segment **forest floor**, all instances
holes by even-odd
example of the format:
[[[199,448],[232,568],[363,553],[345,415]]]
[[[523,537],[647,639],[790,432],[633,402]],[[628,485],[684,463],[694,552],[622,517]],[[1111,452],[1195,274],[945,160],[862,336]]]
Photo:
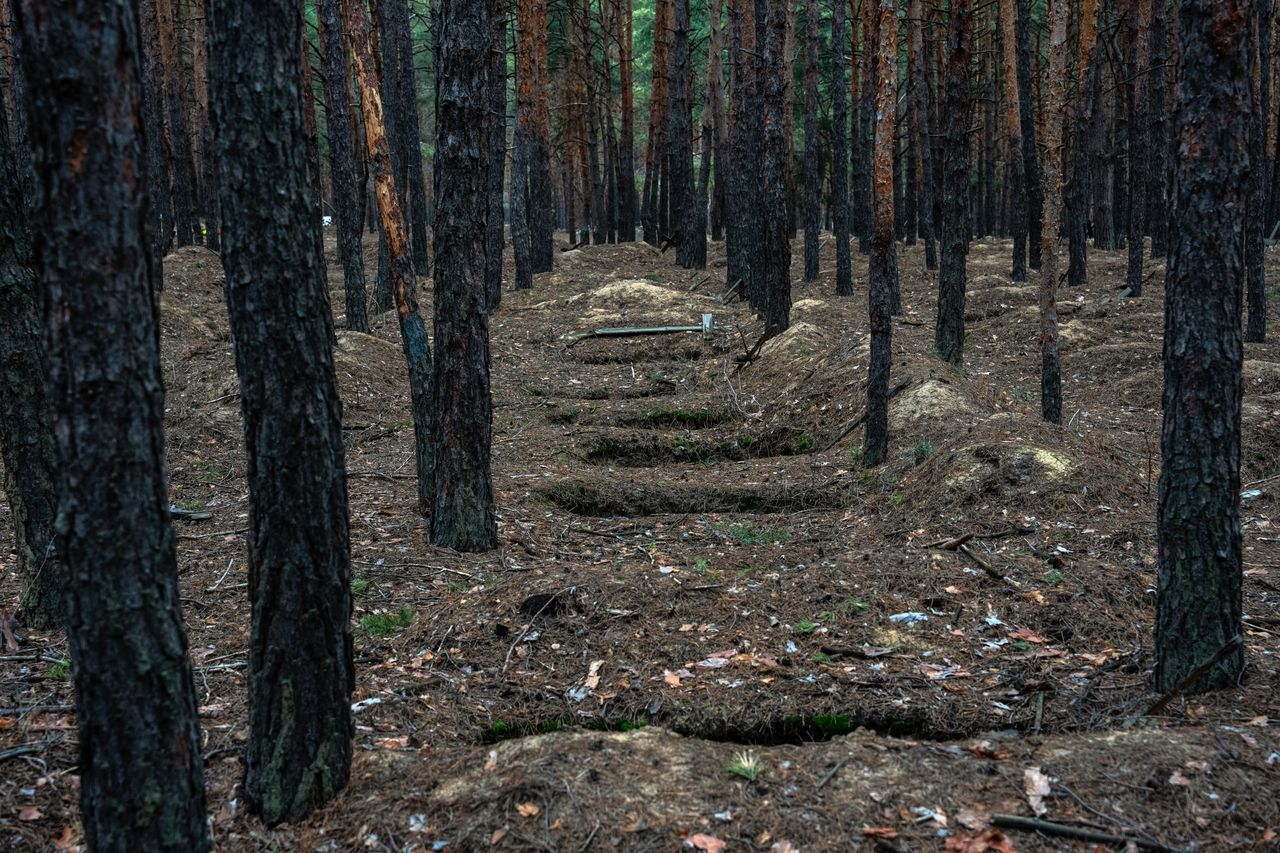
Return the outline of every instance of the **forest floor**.
[[[1036,286],[1008,281],[1008,243],[975,243],[971,254],[966,369],[959,373],[931,355],[936,284],[919,247],[899,248],[904,314],[894,325],[890,461],[870,472],[859,464],[868,352],[865,261],[855,255],[856,297],[835,298],[829,238],[819,281],[802,285],[797,243],[792,328],[745,361],[762,328],[739,301],[723,306],[724,246],[712,245],[709,270],[685,271],[645,244],[563,251],[530,292],[508,293],[493,319],[494,461],[501,548],[463,556],[427,546],[415,499],[408,393],[394,313],[377,318],[372,336],[339,331],[337,357],[347,443],[357,628],[356,756],[350,785],[336,802],[303,824],[267,829],[239,808],[246,715],[245,468],[235,374],[216,255],[195,248],[168,257],[162,317],[173,504],[213,514],[207,522],[176,522],[185,614],[203,727],[212,819],[219,850],[850,850],[1050,850],[1089,844],[991,824],[994,815],[1017,815],[1135,840],[1144,849],[1274,849],[1280,826],[1280,342],[1246,346],[1244,415],[1246,680],[1237,690],[1173,700],[1154,712],[1150,681],[1155,575],[1154,513],[1160,449],[1162,264],[1153,265],[1144,298],[1120,299],[1124,254],[1093,252],[1088,287],[1061,290],[1065,425],[1039,421]],[[24,633],[0,665],[0,849],[77,849],[75,728],[64,638],[55,633]],[[571,334],[613,325],[695,324],[712,312],[714,332],[572,342]],[[16,592],[10,538],[0,538],[9,607]],[[342,307],[340,268],[330,255],[332,305]],[[6,510],[0,510],[0,537],[12,537]]]

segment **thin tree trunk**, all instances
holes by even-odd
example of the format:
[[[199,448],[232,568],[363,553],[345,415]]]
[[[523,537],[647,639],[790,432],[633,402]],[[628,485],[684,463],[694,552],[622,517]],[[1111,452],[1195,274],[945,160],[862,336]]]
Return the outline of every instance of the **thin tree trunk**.
[[[619,41],[620,45],[619,68],[621,99],[621,109],[618,172],[620,193],[619,200],[619,233],[621,242],[633,242],[636,238],[637,214],[638,206],[635,176],[634,79],[632,4],[629,0],[619,3],[622,12],[619,23]]]
[[[874,468],[886,460],[888,448],[888,408],[892,334],[892,307],[894,232],[894,182],[892,150],[896,134],[896,119],[898,60],[898,37],[895,0],[875,0],[875,8],[878,12],[877,73],[875,140],[872,181],[875,225],[868,270],[871,349],[869,369],[866,431],[864,443],[864,465]]]
[[[804,281],[815,281],[820,274],[819,243],[821,227],[821,182],[818,104],[818,10],[816,0],[804,0],[805,18],[804,62],[804,120],[803,179]]]
[[[1134,90],[1129,149],[1129,183],[1127,227],[1128,258],[1126,280],[1126,289],[1131,297],[1141,296],[1143,291],[1143,263],[1145,255],[1145,244],[1148,178],[1147,164],[1150,157],[1147,138],[1149,93],[1150,89],[1150,42],[1154,0],[1133,0],[1133,8],[1129,10],[1134,22]]]
[[[337,248],[344,275],[346,327],[354,331],[367,333],[369,329],[366,304],[366,282],[361,243],[363,215],[358,187],[356,139],[354,134],[350,98],[350,77],[346,43],[343,34],[338,0],[318,0],[317,11],[322,31],[324,59],[324,81],[333,206],[337,230]]]
[[[1196,690],[1234,687],[1245,670],[1242,631],[1242,540],[1239,501],[1240,424],[1242,399],[1241,283],[1244,273],[1241,212],[1250,194],[1249,122],[1250,14],[1248,0],[1180,0],[1180,29],[1183,54],[1175,122],[1181,138],[1171,264],[1166,283],[1162,457],[1157,514],[1158,556],[1154,688],[1163,693],[1171,690],[1234,641],[1236,645],[1192,687]]]
[[[1009,224],[1013,239],[1012,282],[1025,282],[1027,278],[1026,256],[1027,226],[1024,149],[1022,135],[1022,113],[1018,69],[1018,0],[1000,0],[1000,16],[1002,23],[1002,40],[1004,71],[1003,76],[1009,151],[1010,213]]]
[[[766,0],[756,0],[757,39],[761,48],[760,79],[762,115],[763,165],[759,179],[762,186],[762,222],[760,248],[761,291],[764,298],[764,316],[767,335],[777,335],[788,328],[791,303],[791,257],[788,172],[791,161],[788,134],[788,117],[791,112],[786,75],[790,65],[783,57],[790,27],[790,16],[788,10]]]
[[[1041,215],[1044,194],[1043,177],[1036,135],[1035,91],[1031,81],[1037,78],[1033,65],[1030,47],[1031,15],[1032,0],[1018,0],[1018,26],[1017,37],[1018,69],[1017,73],[1021,112],[1021,136],[1023,145],[1024,179],[1027,223],[1028,265],[1033,271],[1041,268]]]
[[[728,207],[731,212],[726,226],[727,274],[726,287],[739,286],[751,305],[758,308],[760,271],[753,261],[760,243],[759,222],[762,214],[759,203],[760,150],[757,143],[760,126],[758,63],[756,48],[755,0],[730,0],[733,86],[730,108],[730,147],[729,173],[731,184],[727,191]]]
[[[177,22],[177,0],[155,0],[158,21],[157,26],[161,66],[163,70],[165,114],[168,126],[169,152],[173,182],[173,206],[178,246],[187,246],[197,242],[199,228],[196,216],[196,185],[190,128],[182,101],[183,69],[179,53],[179,32]]]
[[[97,853],[186,853],[210,850],[197,706],[183,627],[174,534],[170,520],[164,449],[164,394],[159,351],[158,284],[146,217],[147,189],[137,4],[78,0],[21,0],[14,6],[19,60],[29,88],[26,111],[42,194],[34,230],[45,318],[58,464],[59,519],[68,574],[68,635],[76,697],[80,815],[88,847]]]
[[[425,323],[419,311],[413,288],[413,267],[409,244],[409,233],[391,164],[390,147],[383,121],[381,94],[376,80],[373,54],[370,46],[369,23],[364,13],[362,0],[343,0],[344,21],[351,45],[354,69],[360,92],[368,159],[374,182],[382,230],[387,244],[388,268],[408,370],[414,431],[418,508],[426,515],[434,504],[434,463],[430,441],[434,426],[432,412],[432,355]]]
[[[706,268],[706,240],[704,216],[699,215],[694,173],[690,94],[692,76],[689,38],[690,18],[689,0],[673,0],[674,18],[670,91],[670,106],[668,116],[668,144],[672,166],[673,204],[679,239],[677,246],[677,264],[684,268]]]
[[[491,313],[500,306],[503,278],[503,258],[505,241],[504,214],[504,194],[507,137],[506,128],[507,106],[507,3],[499,2],[491,9],[488,84],[490,121],[487,145],[488,151],[486,165],[488,179],[486,185],[488,196],[485,254],[485,285],[488,296],[487,308]]]
[[[333,332],[317,207],[318,186],[307,159],[305,103],[312,94],[304,84],[303,0],[209,0],[212,68],[211,94],[217,156],[222,166],[221,198],[226,292],[239,379],[250,492],[248,549],[251,614],[248,678],[250,705],[245,781],[246,803],[268,826],[301,819],[342,790],[350,774],[354,728],[349,705],[354,684],[350,556],[340,401],[330,343]]]
[[[725,238],[726,203],[729,172],[729,141],[726,110],[727,96],[724,73],[725,33],[723,23],[723,0],[708,0],[711,20],[711,36],[708,64],[708,93],[707,104],[712,116],[711,126],[713,137],[714,187],[710,192],[710,225],[712,240],[719,241]]]
[[[937,317],[935,329],[935,347],[940,357],[954,365],[962,365],[965,339],[964,317],[967,282],[967,257],[969,245],[968,196],[970,177],[968,150],[969,126],[972,107],[970,100],[970,61],[973,37],[973,0],[955,0],[951,6],[947,45],[947,69],[944,98],[945,134],[943,161],[941,257]]]
[[[841,296],[850,296],[853,292],[849,214],[849,124],[847,68],[850,61],[849,52],[850,39],[846,5],[842,0],[836,0],[833,12],[830,83],[832,98],[832,226],[836,242],[836,293]]]
[[[920,237],[925,247],[926,270],[936,270],[938,266],[934,224],[934,209],[932,125],[924,37],[924,13],[921,0],[910,0],[909,11],[911,71],[909,80],[916,119],[916,133],[912,139],[917,165],[912,179],[918,193],[918,221]]]
[[[1067,58],[1069,49],[1067,41],[1068,21],[1070,17],[1070,0],[1049,0],[1050,65],[1045,106],[1045,195],[1042,232],[1042,267],[1040,271],[1039,291],[1042,417],[1047,421],[1060,424],[1062,415],[1061,374],[1056,298],[1058,283],[1058,262],[1057,239],[1060,227],[1062,199],[1063,132],[1070,110],[1066,93]]]
[[[1269,0],[1253,0],[1249,13],[1250,50],[1249,83],[1251,114],[1248,156],[1254,167],[1250,169],[1245,232],[1245,288],[1247,312],[1244,340],[1251,342],[1263,342],[1266,336],[1267,306],[1265,263],[1265,231],[1267,126],[1269,119],[1269,99],[1267,90],[1270,17]]]

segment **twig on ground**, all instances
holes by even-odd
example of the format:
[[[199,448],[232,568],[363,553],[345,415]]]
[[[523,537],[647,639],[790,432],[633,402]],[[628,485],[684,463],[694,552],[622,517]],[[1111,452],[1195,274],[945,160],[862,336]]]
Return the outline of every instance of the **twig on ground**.
[[[1182,853],[1181,848],[1175,848],[1148,839],[1116,835],[1084,827],[1073,826],[1040,819],[1013,815],[998,815],[992,815],[991,824],[998,827],[1037,832],[1044,835],[1076,839],[1120,846],[1133,845],[1140,849],[1152,851],[1156,853]]]
[[[1165,707],[1184,691],[1198,682],[1204,675],[1238,647],[1242,638],[1238,635],[1230,640],[1222,647],[1207,661],[1198,666],[1176,684],[1173,689],[1164,695],[1147,709],[1143,716],[1155,716],[1161,713]]]

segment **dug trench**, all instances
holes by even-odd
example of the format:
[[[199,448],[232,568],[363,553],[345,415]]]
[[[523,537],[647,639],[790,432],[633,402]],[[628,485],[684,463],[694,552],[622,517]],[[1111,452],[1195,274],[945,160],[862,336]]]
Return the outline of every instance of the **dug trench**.
[[[213,824],[220,850],[674,849],[701,833],[738,850],[846,850],[862,841],[916,850],[979,834],[997,812],[1101,828],[1110,834],[1202,849],[1257,846],[1280,824],[1277,650],[1277,386],[1280,344],[1248,345],[1245,389],[1246,567],[1244,598],[1249,675],[1236,690],[1178,699],[1148,714],[1155,576],[1154,496],[1159,474],[1160,298],[1116,299],[1122,256],[1093,251],[1090,284],[1063,292],[1066,417],[1061,428],[1037,419],[1036,291],[1007,280],[1008,244],[976,244],[970,257],[973,316],[963,372],[931,356],[935,280],[916,247],[900,249],[904,311],[894,330],[890,461],[865,470],[860,449],[868,351],[865,289],[839,300],[829,274],[796,287],[791,329],[746,358],[762,329],[746,307],[691,289],[707,276],[722,276],[723,247],[712,246],[710,270],[693,272],[642,244],[563,251],[530,292],[507,293],[491,322],[499,550],[468,556],[429,547],[415,506],[408,396],[394,316],[376,317],[372,335],[341,332],[335,355],[346,421],[357,657],[356,754],[350,786],[336,802],[301,824],[267,829],[239,808],[246,716],[245,473],[236,384],[216,256],[189,248],[167,258],[162,324],[173,504],[214,516],[177,530],[184,610],[199,699]],[[1,661],[4,749],[28,745],[42,764],[8,761],[0,794],[0,846],[46,850],[68,829],[76,842],[74,718],[62,636],[32,632],[21,637],[25,658]],[[572,342],[575,335],[601,327],[696,324],[703,313],[714,314],[714,332]],[[1015,850],[1063,850],[1063,839],[1004,828]],[[331,304],[342,306],[340,265],[330,259]],[[1027,793],[1043,776],[1050,792],[1034,807]]]

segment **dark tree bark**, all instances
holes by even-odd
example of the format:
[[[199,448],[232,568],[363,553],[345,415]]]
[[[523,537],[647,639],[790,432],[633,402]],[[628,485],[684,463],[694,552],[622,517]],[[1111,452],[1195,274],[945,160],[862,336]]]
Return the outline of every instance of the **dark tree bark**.
[[[727,115],[727,94],[724,75],[725,33],[723,23],[723,0],[711,0],[709,8],[711,19],[711,39],[709,48],[707,105],[712,117],[710,126],[713,136],[714,188],[709,192],[711,237],[717,242],[725,238],[727,187],[729,180],[729,141]]]
[[[503,256],[505,241],[504,198],[506,151],[507,75],[507,5],[503,2],[493,9],[490,18],[491,32],[489,46],[488,92],[490,117],[487,146],[488,150],[486,162],[488,202],[485,253],[485,285],[488,296],[488,311],[495,311],[500,304],[503,279]]]
[[[170,523],[163,434],[164,397],[159,355],[158,292],[147,222],[146,152],[141,133],[142,87],[137,4],[87,0],[20,0],[15,7],[18,53],[29,88],[27,115],[42,194],[35,228],[35,256],[43,291],[58,462],[58,518],[68,573],[68,633],[77,706],[81,817],[88,846],[97,853],[183,853],[210,850],[196,701],[182,623],[174,534]]]
[[[1253,0],[1249,13],[1250,52],[1249,83],[1251,114],[1248,155],[1250,163],[1257,165],[1250,170],[1245,233],[1245,288],[1247,312],[1244,340],[1251,342],[1263,342],[1266,336],[1267,312],[1265,262],[1266,221],[1266,170],[1267,128],[1269,120],[1269,88],[1268,83],[1271,16],[1269,0]]]
[[[13,521],[18,574],[21,582],[20,613],[23,622],[39,629],[64,623],[67,574],[58,550],[55,530],[57,461],[45,343],[42,337],[41,297],[36,271],[32,264],[31,208],[25,192],[8,123],[8,111],[0,97],[0,398],[6,402],[0,409],[0,459],[3,463],[3,484]]]
[[[239,380],[250,488],[248,554],[252,627],[249,652],[250,729],[245,761],[245,800],[268,826],[299,819],[332,798],[349,779],[354,729],[350,706],[354,677],[351,627],[350,558],[340,404],[330,342],[333,333],[316,202],[319,193],[306,160],[305,100],[311,97],[303,76],[302,0],[209,0],[211,48],[211,96],[216,154],[220,163],[225,285]]]
[[[1035,92],[1032,81],[1036,75],[1032,67],[1030,44],[1031,18],[1031,0],[1018,0],[1018,28],[1017,35],[1018,69],[1017,75],[1020,98],[1026,204],[1028,242],[1028,266],[1037,271],[1041,265],[1041,214],[1044,192],[1039,150],[1036,140]]]
[[[1240,423],[1242,394],[1241,286],[1244,270],[1241,211],[1247,205],[1251,169],[1259,168],[1249,157],[1250,45],[1248,0],[1180,0],[1180,29],[1183,54],[1175,122],[1180,138],[1171,262],[1166,285],[1162,451],[1157,520],[1159,541],[1154,689],[1168,692],[1242,634],[1242,539],[1239,506]],[[1236,685],[1244,670],[1243,647],[1240,643],[1192,687],[1198,691]]]
[[[413,266],[418,275],[429,275],[430,253],[428,231],[430,215],[420,148],[420,124],[417,108],[417,96],[408,0],[377,0],[374,4],[381,56],[382,88],[387,134],[402,205],[410,229]]]
[[[916,166],[912,179],[918,198],[917,218],[919,234],[925,248],[926,270],[938,269],[937,250],[935,240],[934,215],[933,158],[931,109],[927,71],[924,32],[924,13],[921,0],[910,0],[908,17],[910,30],[910,93],[916,118],[916,132],[910,141],[915,156]]]
[[[1170,132],[1169,115],[1170,79],[1168,43],[1170,27],[1165,14],[1165,4],[1161,2],[1153,18],[1150,45],[1151,74],[1148,106],[1150,142],[1149,149],[1156,154],[1148,165],[1149,173],[1147,203],[1148,230],[1151,236],[1151,258],[1156,259],[1167,258],[1169,213],[1171,206],[1168,165],[1160,154],[1168,149]]]
[[[1074,124],[1074,144],[1071,151],[1071,176],[1067,184],[1065,196],[1065,213],[1069,252],[1067,282],[1068,286],[1082,286],[1087,280],[1089,201],[1090,188],[1094,175],[1093,170],[1100,167],[1094,156],[1094,145],[1091,134],[1097,131],[1096,109],[1101,92],[1101,71],[1099,58],[1095,55],[1086,58],[1082,55],[1081,60],[1087,62],[1087,68],[1080,72],[1082,76],[1081,110]]]
[[[875,0],[874,11],[878,13],[877,70],[875,141],[872,181],[875,225],[869,262],[869,313],[871,337],[866,428],[863,460],[867,467],[877,466],[886,459],[888,447],[888,408],[892,334],[892,307],[894,232],[894,185],[892,149],[896,134],[897,115],[898,38],[895,0]]]
[[[761,271],[754,262],[761,243],[760,230],[761,215],[758,178],[761,166],[761,151],[758,143],[761,118],[760,105],[755,0],[730,0],[731,27],[732,81],[729,173],[730,185],[727,189],[728,208],[732,212],[726,224],[727,276],[726,287],[739,286],[743,295],[755,308],[762,304],[759,299]]]
[[[1009,141],[1009,168],[1008,172],[1011,209],[1009,223],[1013,239],[1012,282],[1025,282],[1027,278],[1027,199],[1025,187],[1025,168],[1022,123],[1021,94],[1019,87],[1017,38],[1018,18],[1018,0],[1000,0],[1000,16],[1002,23],[1003,75],[1007,129]]]
[[[971,0],[955,0],[952,5],[947,40],[947,69],[944,98],[945,132],[943,160],[941,257],[937,317],[935,329],[935,347],[940,357],[954,365],[962,365],[965,339],[964,315],[967,284],[967,257],[969,245],[968,196],[970,177],[968,152],[969,124],[972,111],[970,100],[970,61],[972,50],[973,9]]]
[[[200,229],[196,214],[196,183],[191,136],[187,113],[182,104],[183,68],[181,63],[176,0],[155,0],[158,22],[160,58],[164,83],[164,109],[168,133],[174,221],[178,247],[199,243]]]
[[[151,240],[154,257],[159,264],[173,245],[174,235],[172,190],[167,138],[164,125],[165,105],[164,95],[165,89],[163,68],[160,60],[159,31],[155,0],[139,0],[138,15],[143,43],[142,62],[144,142],[148,169],[148,232]],[[19,80],[15,79],[15,98],[18,94]],[[162,281],[162,273],[157,269],[157,279]]]
[[[488,207],[489,129],[495,120],[486,101],[473,95],[490,89],[492,15],[501,15],[499,0],[440,0],[436,38],[436,125],[439,143],[435,159],[436,238],[434,403],[435,415],[434,446],[436,470],[431,532],[433,544],[464,551],[484,551],[496,546],[495,504],[490,471],[492,421],[489,376],[489,333],[485,275]]]
[[[759,180],[762,186],[762,220],[759,264],[766,334],[775,335],[788,329],[791,304],[791,256],[788,173],[791,161],[787,121],[790,108],[786,75],[790,65],[784,58],[789,22],[789,12],[784,6],[764,0],[756,0],[757,39],[762,50],[759,73],[762,113],[761,131],[763,157]]]
[[[366,282],[361,243],[363,218],[356,165],[357,153],[350,100],[350,78],[346,41],[343,34],[338,0],[318,0],[317,12],[322,32],[324,60],[324,83],[333,205],[337,229],[337,248],[344,275],[346,323],[348,329],[366,334],[369,330],[366,303]]]
[[[198,214],[201,220],[205,245],[214,252],[221,250],[220,235],[221,224],[218,208],[218,174],[216,158],[212,154],[213,145],[212,128],[209,105],[209,87],[207,53],[208,40],[207,27],[206,0],[195,0],[190,21],[194,31],[192,38],[193,73],[197,106],[196,112],[197,134],[200,141],[200,155],[197,161],[200,204]]]
[[[369,34],[370,29],[361,0],[343,0],[344,23],[350,41],[364,122],[367,156],[375,188],[382,234],[386,241],[388,270],[398,317],[402,344],[408,369],[414,431],[419,510],[427,515],[434,504],[434,466],[431,444],[433,421],[432,356],[425,322],[419,311],[413,287],[413,267],[409,244],[409,233],[393,171]]]
[[[804,281],[815,281],[819,274],[819,242],[821,227],[821,179],[818,104],[818,13],[816,0],[805,0],[804,81],[804,115],[803,184],[804,192],[802,213],[804,236]]]
[[[1134,0],[1130,12],[1134,29],[1134,91],[1129,150],[1129,182],[1127,226],[1128,230],[1127,239],[1128,257],[1126,280],[1126,289],[1131,297],[1141,296],[1143,291],[1143,265],[1145,250],[1149,152],[1147,130],[1149,121],[1148,106],[1150,87],[1150,42],[1154,0]]]
[[[620,242],[635,242],[638,204],[635,176],[635,164],[633,26],[632,2],[620,2],[619,35],[619,69],[621,104],[619,151],[617,169],[619,188],[619,215],[618,228]]]
[[[511,206],[512,236],[516,262],[516,289],[532,288],[532,274],[551,270],[551,208],[546,96],[546,0],[518,0],[516,23],[516,127],[511,186],[512,200]]]
[[[838,295],[849,296],[853,294],[849,216],[849,125],[847,68],[850,61],[849,50],[850,43],[846,4],[841,0],[836,0],[833,13],[830,84],[832,95],[832,226],[836,242],[836,290]]]
[[[706,264],[706,247],[705,224],[698,211],[694,177],[690,95],[691,85],[691,66],[689,36],[690,19],[689,0],[673,0],[674,18],[670,88],[670,107],[668,113],[668,140],[673,192],[672,203],[678,229],[677,264],[684,268],[704,268]]]
[[[531,262],[535,273],[551,271],[553,266],[553,236],[554,216],[550,167],[549,107],[548,96],[548,35],[547,0],[520,0],[521,4],[531,3],[528,34],[522,31],[521,36],[530,37],[534,72],[531,136],[528,161],[531,246]]]

